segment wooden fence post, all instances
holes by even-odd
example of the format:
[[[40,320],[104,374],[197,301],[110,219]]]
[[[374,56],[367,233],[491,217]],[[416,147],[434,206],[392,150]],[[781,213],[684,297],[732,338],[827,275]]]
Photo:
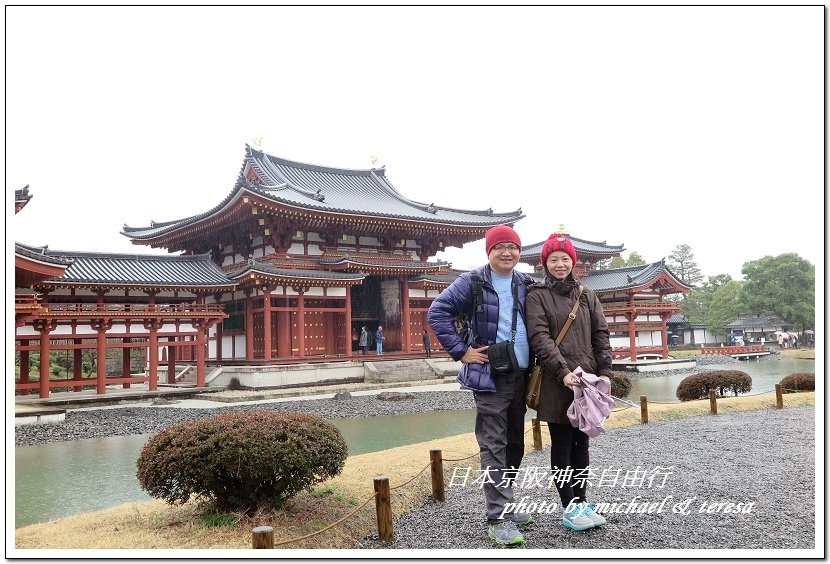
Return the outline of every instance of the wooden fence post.
[[[378,531],[380,540],[387,542],[392,542],[393,538],[393,528],[389,479],[384,476],[379,476],[374,478],[374,485]]]
[[[443,469],[442,452],[440,449],[430,449],[432,494],[435,501],[444,502],[445,500],[445,495]]]
[[[777,409],[783,409],[783,390],[781,384],[775,384],[776,404]]]
[[[715,389],[710,389],[709,391],[710,409],[711,413],[716,415],[718,413],[717,408],[717,398]]]
[[[646,424],[648,423],[648,404],[646,396],[640,396],[641,418],[641,423]]]
[[[540,423],[537,418],[532,418],[532,428],[534,448],[537,451],[542,450],[542,439]]]
[[[274,531],[273,527],[267,526],[262,526],[252,529],[252,549],[274,549]]]

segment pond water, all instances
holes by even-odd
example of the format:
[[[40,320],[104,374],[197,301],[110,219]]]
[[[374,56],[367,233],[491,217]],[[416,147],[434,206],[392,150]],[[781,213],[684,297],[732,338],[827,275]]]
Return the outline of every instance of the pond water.
[[[64,516],[106,508],[129,501],[152,499],[140,488],[136,475],[136,462],[141,449],[151,435],[132,435],[36,445],[15,448],[15,525],[20,526]],[[475,409],[457,411],[342,419],[332,421],[341,431],[349,447],[349,455],[361,454],[470,432],[474,430]],[[429,460],[428,448],[424,450],[424,464]]]
[[[784,376],[799,372],[815,372],[815,364],[814,360],[782,359],[757,360],[742,361],[737,364],[711,365],[698,366],[702,371],[711,369],[722,370],[740,370],[750,375],[752,379],[752,390],[747,395],[753,395],[765,392],[774,391],[776,385]],[[649,402],[678,402],[675,392],[681,380],[689,375],[689,372],[680,374],[655,377],[642,377],[637,380],[632,380],[632,388],[627,399],[638,404],[640,396],[646,396]]]
[[[92,511],[131,501],[150,499],[141,489],[135,476],[137,456],[150,435],[135,435],[123,437],[112,437],[20,447],[15,447],[15,525],[20,526],[74,514]],[[347,442],[350,456],[470,432],[474,429],[475,409],[448,412],[436,412],[334,420]],[[782,377],[795,372],[813,372],[815,361],[778,359],[701,367],[708,369],[737,369],[747,372],[754,379],[751,394],[772,390]],[[634,381],[628,400],[637,403],[642,394],[652,402],[676,402],[675,389],[686,374],[644,378]],[[428,462],[428,450],[424,451],[424,463]]]

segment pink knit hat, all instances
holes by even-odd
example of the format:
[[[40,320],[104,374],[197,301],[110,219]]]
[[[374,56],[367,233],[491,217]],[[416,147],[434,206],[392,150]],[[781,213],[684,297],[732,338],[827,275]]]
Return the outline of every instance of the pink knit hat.
[[[541,249],[541,264],[544,266],[550,254],[556,251],[562,251],[569,255],[575,265],[577,262],[577,257],[575,249],[570,240],[563,234],[556,233],[551,235],[543,245]]]
[[[485,235],[486,254],[489,255],[493,247],[500,243],[513,243],[521,249],[521,242],[517,233],[508,225],[498,225],[488,230]]]

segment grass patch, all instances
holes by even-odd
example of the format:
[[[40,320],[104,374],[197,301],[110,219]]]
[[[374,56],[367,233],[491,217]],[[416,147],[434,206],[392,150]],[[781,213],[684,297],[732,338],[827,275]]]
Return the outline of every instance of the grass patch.
[[[232,527],[237,523],[238,518],[231,514],[209,514],[204,516],[203,516],[201,520],[204,525],[208,527]]]
[[[326,485],[320,488],[316,488],[312,490],[311,495],[316,498],[321,498],[334,493],[334,488],[330,485]]]

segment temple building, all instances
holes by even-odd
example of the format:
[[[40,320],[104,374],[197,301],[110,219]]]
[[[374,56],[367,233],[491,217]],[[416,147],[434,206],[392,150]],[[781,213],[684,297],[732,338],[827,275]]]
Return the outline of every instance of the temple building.
[[[148,384],[150,390],[186,379],[201,388],[221,366],[286,364],[362,358],[357,339],[364,326],[370,335],[383,326],[385,353],[402,358],[422,355],[426,313],[434,297],[461,273],[442,260],[429,261],[439,251],[481,239],[489,228],[502,224],[513,225],[524,217],[522,211],[464,210],[411,200],[393,187],[383,167],[359,170],[312,165],[276,157],[246,145],[241,171],[229,194],[207,211],[172,221],[152,222],[142,227],[124,226],[121,233],[134,243],[181,254],[159,255],[62,251],[16,243],[16,351],[21,369],[15,388],[21,395],[35,391],[48,398],[50,390],[94,388],[104,394],[108,385]],[[571,237],[580,259],[574,270],[601,298],[609,321],[615,356],[635,359],[646,352],[667,357],[666,319],[680,309],[664,299],[666,295],[690,290],[661,263],[615,270],[597,270],[597,263],[621,254],[623,247]],[[50,373],[50,362],[40,362],[39,381],[29,381],[30,353],[35,350],[42,359],[59,350],[67,356],[64,378]],[[538,260],[542,242],[523,248],[522,260],[536,267],[535,277],[542,277]],[[84,351],[93,351],[94,378],[83,375]],[[20,211],[31,198],[27,188],[16,191],[15,210]],[[119,366],[107,366],[108,351],[121,350]],[[142,359],[139,371],[132,368],[133,352]]]

